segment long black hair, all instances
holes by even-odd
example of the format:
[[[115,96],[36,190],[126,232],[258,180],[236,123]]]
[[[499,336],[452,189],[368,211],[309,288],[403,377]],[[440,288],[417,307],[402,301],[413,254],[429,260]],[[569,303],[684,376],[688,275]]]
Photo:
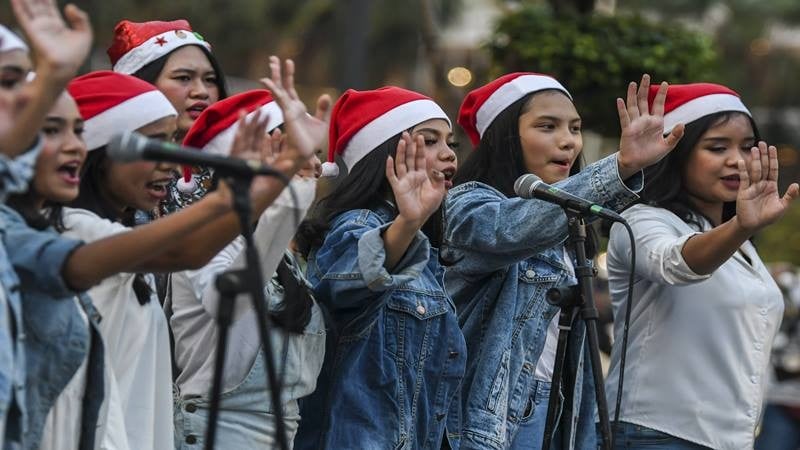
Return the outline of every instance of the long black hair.
[[[66,231],[63,221],[63,205],[45,200],[43,211],[39,210],[35,200],[37,195],[32,184],[27,192],[9,195],[6,200],[6,204],[19,213],[29,227],[41,231],[51,227],[60,233]]]
[[[711,128],[725,123],[738,115],[744,115],[751,122],[756,143],[761,139],[757,126],[750,116],[740,112],[730,111],[723,111],[706,116],[686,124],[683,136],[674,149],[660,161],[644,170],[644,177],[647,182],[640,194],[640,202],[669,210],[687,223],[703,229],[699,217],[704,217],[711,223],[715,222],[692,206],[686,186],[685,175],[690,154],[705,133]],[[736,214],[736,201],[723,203],[722,223],[730,219]]]
[[[128,227],[133,227],[135,223],[135,210],[127,209],[120,214],[112,204],[105,193],[107,192],[107,179],[108,167],[111,162],[107,155],[105,146],[89,151],[83,166],[79,188],[79,196],[68,206],[92,211],[100,217],[115,222],[119,222]],[[144,273],[137,273],[134,278],[133,289],[139,303],[143,305],[149,302],[153,292],[146,280]]]
[[[168,59],[174,52],[182,47],[179,48],[156,59],[147,64],[137,71],[131,75],[153,84],[154,84],[160,75]],[[203,46],[197,45],[208,59],[216,75],[215,83],[217,86],[219,94],[219,100],[225,99],[228,96],[225,76],[218,61],[210,51]]]
[[[454,186],[471,181],[478,181],[497,189],[509,198],[517,197],[513,186],[518,177],[528,172],[525,166],[519,131],[519,117],[530,109],[536,95],[546,92],[555,92],[564,95],[560,90],[548,89],[527,94],[504,109],[492,122],[483,135],[478,145],[458,170],[454,178]],[[599,244],[597,234],[593,227],[588,227],[586,245],[587,255],[590,259],[596,254]],[[584,163],[582,152],[570,169],[569,176],[579,173]]]
[[[302,255],[307,257],[311,249],[320,247],[333,219],[343,212],[356,209],[370,209],[381,203],[393,198],[391,187],[385,175],[387,156],[395,157],[397,147],[403,134],[399,133],[375,148],[354,165],[351,170],[338,184],[331,193],[318,202],[309,216],[301,225],[296,236],[296,243]]]

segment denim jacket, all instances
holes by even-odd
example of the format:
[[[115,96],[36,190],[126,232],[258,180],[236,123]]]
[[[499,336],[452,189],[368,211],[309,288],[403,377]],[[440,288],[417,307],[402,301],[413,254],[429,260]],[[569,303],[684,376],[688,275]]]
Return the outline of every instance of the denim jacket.
[[[21,401],[25,396],[25,360],[24,341],[25,337],[22,326],[22,304],[20,294],[20,283],[11,263],[6,247],[0,244],[0,311],[0,445],[7,439],[20,441],[25,431],[25,402]],[[43,145],[41,138],[30,150],[13,160],[0,153],[0,202],[4,202],[8,194],[23,192],[28,189],[28,181],[33,177],[35,161]],[[0,233],[4,233],[7,226],[0,216]],[[16,411],[12,416],[8,415],[11,410]]]
[[[560,207],[542,201],[508,197],[480,182],[469,182],[451,189],[445,203],[445,233],[442,249],[443,259],[449,263],[445,278],[447,290],[455,302],[468,348],[468,360],[461,399],[462,419],[460,424],[448,422],[448,432],[455,435],[460,431],[460,449],[506,449],[513,440],[528,398],[533,394],[535,368],[544,346],[549,324],[559,310],[545,301],[545,293],[550,287],[576,283],[564,260],[564,243],[568,234],[566,216]],[[562,417],[561,424],[569,424],[571,444],[563,448],[595,449],[594,411],[596,404],[588,357],[584,356],[584,324],[578,323],[571,335],[568,363],[579,371],[572,404],[564,407],[572,411],[571,417]],[[588,166],[578,174],[556,184],[561,189],[618,211],[638,197],[619,179],[616,156],[612,155]],[[629,180],[636,190],[641,189],[642,177],[638,175]]]
[[[328,348],[316,392],[301,401],[301,424],[295,443],[296,449],[440,449],[448,410],[457,407],[456,397],[463,374],[466,357],[466,348],[451,301],[443,289],[443,274],[436,251],[422,233],[418,232],[397,267],[390,273],[384,268],[385,253],[382,235],[397,214],[389,207],[382,205],[372,210],[354,210],[343,213],[334,220],[321,248],[313,250],[308,261],[307,274],[316,298],[329,314]]]
[[[38,450],[46,418],[57,397],[69,382],[90,350],[87,374],[87,390],[82,413],[81,450],[94,449],[94,437],[100,406],[104,397],[103,366],[103,346],[96,325],[100,318],[87,295],[74,292],[64,283],[61,271],[65,260],[82,242],[61,237],[54,229],[40,231],[29,227],[18,213],[6,205],[0,205],[0,219],[4,224],[2,231],[2,244],[7,249],[10,261],[21,282],[22,310],[22,321],[24,333],[25,372],[26,431],[23,438],[23,449]],[[73,299],[77,295],[92,325],[91,332],[87,328]]]

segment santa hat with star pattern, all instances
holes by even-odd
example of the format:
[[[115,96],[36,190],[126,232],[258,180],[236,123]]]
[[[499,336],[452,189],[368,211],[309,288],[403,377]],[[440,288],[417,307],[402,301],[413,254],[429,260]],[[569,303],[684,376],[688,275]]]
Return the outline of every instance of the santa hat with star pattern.
[[[140,23],[124,20],[115,25],[113,42],[107,51],[114,71],[126,74],[133,74],[151,62],[181,47],[188,45],[198,45],[210,51],[211,45],[204,40],[202,36],[193,31],[188,21],[184,20],[166,21],[152,21]]]
[[[372,150],[392,137],[421,123],[433,119],[444,119],[450,126],[450,120],[438,104],[428,97],[418,93],[397,87],[390,86],[374,90],[365,91],[347,90],[337,101],[332,110],[329,132],[329,147],[328,162],[323,164],[322,177],[336,177],[339,171],[335,161],[336,155],[340,156],[349,172],[355,165]]]

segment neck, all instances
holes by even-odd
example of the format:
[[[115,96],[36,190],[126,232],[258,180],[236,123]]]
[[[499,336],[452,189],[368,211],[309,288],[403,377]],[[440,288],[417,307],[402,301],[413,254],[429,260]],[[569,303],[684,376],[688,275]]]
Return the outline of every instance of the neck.
[[[690,202],[694,208],[710,220],[713,226],[715,227],[721,224],[722,220],[723,207],[723,203],[719,202],[708,202],[696,197],[690,196],[689,198]]]
[[[44,207],[46,200],[47,199],[42,196],[34,193],[32,195],[32,201],[35,206],[40,212]]]

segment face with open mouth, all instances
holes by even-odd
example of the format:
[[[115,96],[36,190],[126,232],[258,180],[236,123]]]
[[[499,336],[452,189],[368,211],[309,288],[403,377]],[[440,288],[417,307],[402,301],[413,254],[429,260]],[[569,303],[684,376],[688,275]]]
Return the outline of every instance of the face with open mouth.
[[[60,97],[46,117],[42,130],[44,138],[42,150],[37,159],[33,184],[33,188],[39,200],[60,203],[67,203],[75,199],[79,195],[80,171],[86,158],[87,150],[82,137],[84,125],[75,101],[65,92]]]
[[[737,113],[709,128],[699,139],[689,154],[684,173],[685,184],[691,200],[702,209],[702,205],[716,205],[721,208],[722,203],[736,201],[740,184],[738,169],[738,160],[750,161],[750,150],[756,143],[755,134],[750,120],[746,115]]]
[[[433,174],[435,170],[444,174],[445,184],[446,189],[452,188],[453,184],[453,178],[456,172],[457,166],[457,157],[454,150],[457,146],[453,141],[453,134],[451,129],[446,120],[440,119],[432,119],[421,123],[412,128],[411,134],[413,139],[417,139],[417,136],[422,136],[425,143],[425,155],[428,174],[431,179],[434,179]]]
[[[198,46],[188,45],[177,49],[170,54],[162,70],[154,84],[169,100],[179,114],[177,126],[180,134],[186,133],[200,114],[212,104],[219,100],[219,89],[217,83],[217,75],[208,58]]]
[[[178,165],[158,162],[140,161],[129,163],[119,163],[111,161],[108,166],[106,186],[110,197],[114,203],[120,210],[130,208],[146,211],[154,209],[168,194],[168,186],[176,177]],[[173,115],[158,120],[136,130],[138,132],[152,139],[171,140],[176,132],[176,119]]]
[[[566,179],[569,175],[572,166],[582,150],[581,120],[571,100],[560,91],[543,91],[532,96],[523,108],[518,120],[519,136],[526,170],[540,177],[544,182],[551,184]]]

